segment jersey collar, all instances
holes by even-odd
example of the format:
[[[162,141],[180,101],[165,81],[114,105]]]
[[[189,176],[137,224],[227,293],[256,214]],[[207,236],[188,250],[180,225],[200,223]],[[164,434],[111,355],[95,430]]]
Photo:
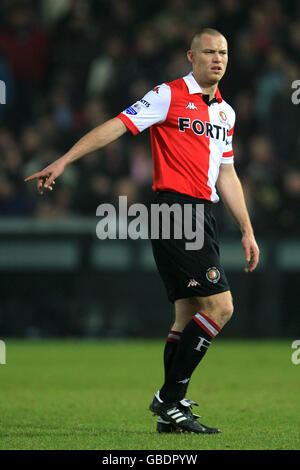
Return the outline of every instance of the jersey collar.
[[[190,94],[203,93],[201,88],[200,86],[194,77],[193,73],[191,71],[189,74],[183,77],[183,79],[185,82],[188,88],[188,90]],[[222,97],[220,92],[218,88],[217,88],[215,96],[216,100],[217,98],[218,103],[221,103],[222,101]]]

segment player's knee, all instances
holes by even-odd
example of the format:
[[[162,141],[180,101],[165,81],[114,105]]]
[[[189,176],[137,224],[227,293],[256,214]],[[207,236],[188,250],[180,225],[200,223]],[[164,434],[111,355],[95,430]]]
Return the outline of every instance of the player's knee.
[[[233,303],[231,297],[226,299],[223,298],[221,302],[218,301],[214,303],[214,307],[211,311],[211,318],[216,321],[217,324],[222,328],[230,319],[233,313],[234,307],[233,308]]]
[[[222,307],[220,311],[220,315],[222,322],[223,325],[229,321],[233,314],[234,310],[233,302],[230,299],[229,301],[222,305]]]

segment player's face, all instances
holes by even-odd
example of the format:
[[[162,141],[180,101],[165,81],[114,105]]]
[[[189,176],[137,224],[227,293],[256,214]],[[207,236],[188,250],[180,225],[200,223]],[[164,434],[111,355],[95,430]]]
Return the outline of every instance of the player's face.
[[[218,83],[223,76],[226,70],[228,59],[227,41],[222,35],[216,36],[212,36],[204,33],[195,43],[192,49],[188,51],[187,55],[188,59],[193,65],[193,73],[200,86],[211,86]]]

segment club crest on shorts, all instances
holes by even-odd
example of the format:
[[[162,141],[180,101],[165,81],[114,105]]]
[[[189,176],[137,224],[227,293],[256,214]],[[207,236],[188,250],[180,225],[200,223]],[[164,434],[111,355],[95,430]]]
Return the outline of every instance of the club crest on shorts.
[[[190,279],[188,283],[187,287],[194,287],[202,285],[197,281],[194,279]]]
[[[206,274],[206,276],[207,280],[213,283],[217,283],[219,281],[220,277],[220,271],[215,267],[214,267],[207,269]]]

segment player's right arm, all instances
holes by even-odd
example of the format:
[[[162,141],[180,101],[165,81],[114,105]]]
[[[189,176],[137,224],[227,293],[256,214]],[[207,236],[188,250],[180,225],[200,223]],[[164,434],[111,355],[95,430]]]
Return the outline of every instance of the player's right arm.
[[[134,135],[139,133],[153,125],[165,120],[169,109],[171,97],[171,91],[168,85],[162,84],[150,91],[140,100],[125,110],[116,117],[95,128],[83,137],[63,156],[42,170],[26,178],[25,182],[36,179],[38,191],[42,194],[44,189],[51,190],[56,178],[62,174],[66,166],[87,154],[103,147],[117,139],[128,130]]]
[[[120,137],[127,131],[127,127],[119,118],[115,117],[98,126],[82,137],[68,152],[45,168],[41,171],[34,174],[26,178],[25,181],[26,182],[36,179],[38,191],[42,194],[44,189],[52,190],[52,185],[55,184],[55,179],[59,177],[63,172],[67,165],[90,153],[107,145]]]

